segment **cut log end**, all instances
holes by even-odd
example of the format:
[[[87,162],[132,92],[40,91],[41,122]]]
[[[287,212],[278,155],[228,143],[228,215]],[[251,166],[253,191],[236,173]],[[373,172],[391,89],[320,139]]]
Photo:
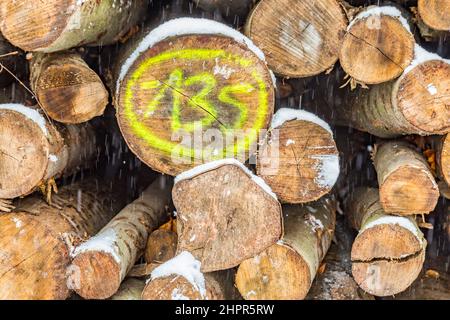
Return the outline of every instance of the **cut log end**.
[[[406,165],[391,173],[380,186],[380,200],[384,208],[385,212],[403,215],[407,215],[423,213],[427,214],[433,211],[436,206],[439,196],[439,190],[434,178],[429,171],[425,171],[424,169]]]
[[[100,251],[90,251],[76,256],[72,263],[71,268],[72,272],[69,279],[69,283],[71,283],[71,289],[81,296],[86,299],[106,299],[114,295],[119,289],[121,282],[121,273],[120,266],[111,254]],[[104,281],[104,279],[108,279],[108,281]]]
[[[0,256],[0,300],[11,299],[25,300],[32,299],[65,299],[70,293],[65,285],[66,273],[66,267],[69,262],[67,248],[64,242],[43,224],[26,213],[16,212],[8,214],[0,214],[1,231],[0,246],[6,253]]]
[[[393,98],[397,101],[398,107],[408,122],[422,131],[431,134],[442,134],[447,133],[450,129],[450,110],[448,107],[450,104],[450,65],[444,61],[432,60],[420,64],[402,76],[396,85]]]
[[[282,224],[281,207],[278,201],[264,190],[247,175],[238,165],[223,165],[215,169],[204,173],[187,180],[182,180],[176,183],[172,192],[173,198],[178,214],[177,224],[178,228],[178,252],[189,251],[201,262],[202,271],[207,272],[228,269],[236,266],[243,261],[259,253],[280,239],[282,232]]]
[[[178,238],[176,233],[168,230],[157,230],[152,232],[148,238],[147,244],[144,256],[145,260],[148,264],[153,263],[163,263],[171,259],[175,256],[177,245]]]
[[[342,9],[337,1],[333,0],[308,1],[276,0],[263,0],[255,8],[248,19],[246,27],[246,34],[265,52],[269,66],[278,74],[289,77],[304,77],[316,75],[332,67],[337,60],[342,39],[347,24],[347,20]]]
[[[97,116],[102,115],[108,102],[108,93],[101,80],[95,72],[89,68],[87,64],[79,57],[75,55],[69,56],[59,55],[48,57],[46,63],[42,66],[43,70],[37,71],[37,81],[34,89],[42,106],[50,117],[55,120],[63,123],[72,124],[80,123],[88,121]]]
[[[294,250],[287,245],[279,244],[275,244],[260,254],[253,258],[245,260],[239,267],[236,276],[236,286],[243,297],[247,300],[272,300],[285,299],[294,300],[303,299],[307,294],[311,284],[311,273],[309,267],[302,257]]]
[[[393,17],[384,15],[376,15],[361,19],[353,23],[344,38],[339,58],[344,71],[357,81],[367,84],[376,84],[388,81],[396,78],[402,74],[404,69],[410,64],[414,56],[414,46],[415,42],[412,35],[402,24],[399,20]]]
[[[170,38],[160,42],[142,53],[136,61],[129,69],[119,88],[117,102],[117,117],[122,132],[129,146],[138,157],[155,170],[168,174],[176,175],[199,164],[226,157],[226,154],[237,154],[249,159],[248,151],[256,142],[258,131],[267,127],[273,112],[274,102],[274,84],[266,64],[252,51],[245,46],[231,38],[215,35],[189,35]],[[214,149],[210,147],[212,141],[204,141],[192,143],[192,134],[203,135],[212,133],[225,144]],[[234,139],[224,139],[229,134],[241,134],[245,134]]]
[[[26,51],[33,51],[40,48],[46,47],[53,43],[64,31],[70,17],[70,13],[74,10],[77,0],[49,0],[38,5],[34,2],[25,0],[3,0],[0,5],[0,14],[3,18],[0,25],[2,33],[10,42]]]
[[[351,254],[352,264],[352,271],[354,279],[362,289],[371,294],[378,296],[387,296],[396,294],[405,290],[409,287],[418,276],[422,268],[425,255],[425,239],[420,240],[410,231],[396,224],[382,224],[367,229],[360,232],[353,245]]]
[[[337,148],[332,136],[326,129],[312,122],[300,120],[288,121],[277,129],[278,139],[276,148],[271,147],[272,142],[270,138],[261,146],[258,153],[257,172],[271,188],[283,203],[304,203],[316,200],[329,192],[333,186],[339,173],[339,160]]]
[[[450,21],[449,17],[450,13],[450,4],[448,1],[436,0],[418,0],[418,12],[420,17],[427,26],[435,30],[446,31],[450,31]]]
[[[23,114],[15,111],[0,108],[0,116],[1,120],[0,133],[0,198],[8,199],[17,197],[28,193],[34,189],[41,181],[45,173],[46,165],[49,161],[49,146],[47,138],[45,134],[38,124]]]

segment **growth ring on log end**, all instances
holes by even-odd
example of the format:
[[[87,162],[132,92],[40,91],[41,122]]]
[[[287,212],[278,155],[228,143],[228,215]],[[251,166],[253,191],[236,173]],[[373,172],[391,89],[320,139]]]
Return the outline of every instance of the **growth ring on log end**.
[[[392,99],[397,104],[399,109],[408,122],[426,134],[444,134],[450,131],[450,60],[439,59],[435,59],[420,63],[416,66],[409,67],[401,77],[395,82]],[[416,56],[422,54],[420,50],[416,47]]]
[[[244,32],[266,53],[269,66],[277,74],[288,77],[304,77],[316,75],[332,67],[337,60],[342,40],[348,21],[338,1],[333,0],[298,1],[288,0],[261,0],[249,17]]]
[[[450,11],[450,1],[446,0],[418,0],[418,12],[420,17],[426,25],[435,30],[446,31],[450,31],[450,17],[449,19]]]
[[[268,69],[264,60],[264,54],[239,32],[217,22],[204,19],[180,18],[168,22],[151,31],[140,43],[135,51],[130,55],[121,68],[116,90],[116,104],[118,121],[122,132],[130,148],[141,160],[154,169],[167,174],[176,175],[199,164],[213,160],[244,154],[244,160],[248,159],[248,150],[256,143],[259,130],[266,128],[273,114],[274,102],[274,87],[273,76]],[[227,139],[230,135],[236,139]],[[213,138],[216,144],[212,147]]]

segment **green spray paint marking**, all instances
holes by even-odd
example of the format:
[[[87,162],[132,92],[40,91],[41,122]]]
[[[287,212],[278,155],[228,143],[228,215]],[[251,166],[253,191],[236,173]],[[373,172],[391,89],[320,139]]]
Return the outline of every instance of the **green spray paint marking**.
[[[151,146],[163,152],[170,154],[175,147],[184,154],[194,158],[195,150],[191,148],[187,148],[176,143],[162,138],[154,134],[138,117],[134,111],[133,98],[133,88],[139,87],[145,90],[159,89],[152,101],[147,104],[144,118],[148,118],[157,110],[166,94],[171,91],[173,106],[171,124],[173,132],[181,130],[192,132],[198,125],[209,126],[217,119],[217,109],[208,101],[207,97],[216,86],[217,82],[214,76],[206,72],[189,77],[183,81],[183,70],[175,69],[170,75],[166,82],[155,80],[139,83],[139,79],[148,72],[151,67],[175,59],[183,59],[189,61],[201,61],[219,59],[238,65],[245,69],[251,68],[252,64],[250,60],[228,53],[224,50],[202,49],[182,49],[184,50],[168,51],[148,59],[141,64],[131,76],[127,84],[124,97],[124,114],[128,121],[131,128],[136,135],[145,141]],[[241,129],[248,119],[248,108],[244,103],[235,98],[233,94],[247,94],[258,90],[258,106],[254,123],[249,129],[252,133],[242,139],[238,140],[234,147],[235,154],[247,149],[257,140],[257,132],[263,127],[268,111],[268,94],[265,83],[259,73],[253,70],[250,74],[256,83],[256,88],[247,83],[242,83],[223,87],[218,96],[218,101],[236,108],[240,111],[239,117],[231,127],[225,130]],[[195,84],[203,85],[201,90],[188,100],[189,107],[201,107],[208,115],[200,120],[189,123],[181,123],[181,101],[183,96],[182,88],[191,86]],[[216,158],[224,158],[224,149],[220,154],[215,155]]]

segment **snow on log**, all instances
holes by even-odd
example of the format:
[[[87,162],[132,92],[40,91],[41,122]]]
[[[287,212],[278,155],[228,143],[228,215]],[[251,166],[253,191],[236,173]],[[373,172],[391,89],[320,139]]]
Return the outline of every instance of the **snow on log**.
[[[282,203],[303,203],[316,200],[329,192],[334,185],[339,175],[339,155],[334,141],[332,132],[328,124],[311,113],[301,110],[282,108],[276,112],[273,118],[269,134],[262,142],[259,147],[257,163],[257,172],[271,188]]]

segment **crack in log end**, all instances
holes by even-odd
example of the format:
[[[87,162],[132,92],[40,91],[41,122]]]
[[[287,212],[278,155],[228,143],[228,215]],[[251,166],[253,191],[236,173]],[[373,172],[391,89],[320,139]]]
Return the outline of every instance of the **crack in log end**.
[[[404,256],[400,257],[376,257],[365,260],[362,260],[352,259],[351,262],[356,264],[360,263],[361,264],[368,264],[383,261],[395,263],[400,263],[415,259],[421,255],[423,254],[423,249],[420,250],[415,252],[411,254],[408,254]]]

